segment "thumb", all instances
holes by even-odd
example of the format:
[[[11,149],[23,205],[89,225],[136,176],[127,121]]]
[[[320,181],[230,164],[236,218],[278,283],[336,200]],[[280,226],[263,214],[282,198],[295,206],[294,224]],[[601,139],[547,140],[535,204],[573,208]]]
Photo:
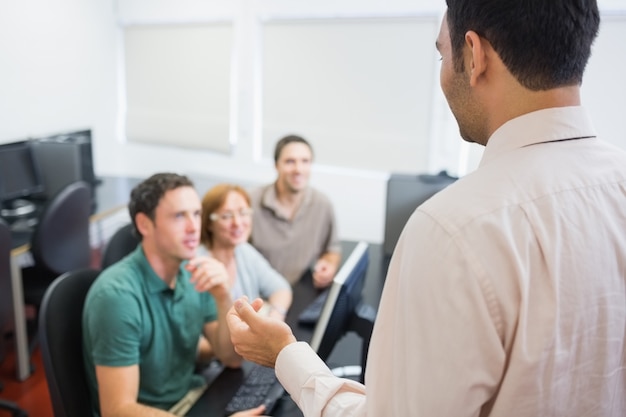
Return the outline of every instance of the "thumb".
[[[241,319],[243,321],[250,325],[255,322],[258,318],[255,310],[252,305],[248,302],[247,297],[243,297],[238,299],[234,302],[234,306],[235,310]]]

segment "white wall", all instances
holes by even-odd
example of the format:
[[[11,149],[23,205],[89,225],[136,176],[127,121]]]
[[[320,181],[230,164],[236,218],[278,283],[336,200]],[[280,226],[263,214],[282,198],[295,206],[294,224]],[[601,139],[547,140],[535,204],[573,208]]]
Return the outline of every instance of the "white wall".
[[[146,176],[152,172],[167,170],[232,178],[244,182],[269,182],[275,177],[271,161],[260,158],[258,65],[260,23],[266,19],[296,17],[348,17],[440,15],[445,4],[443,0],[416,1],[412,0],[320,0],[313,2],[286,0],[106,0],[95,1],[69,0],[4,2],[0,7],[0,142],[90,127],[94,134],[94,154],[97,174]],[[238,142],[231,156],[187,149],[124,142],[123,123],[122,26],[135,23],[182,22],[208,22],[225,20],[234,22],[236,89],[233,94],[237,116],[235,122]],[[387,172],[362,171],[317,165],[311,181],[335,202],[342,238],[381,242],[384,234],[384,214]],[[626,22],[618,17],[606,34],[602,30],[584,85],[584,97],[593,113],[602,123],[601,132],[626,148],[626,141],[619,118],[626,94],[626,81],[617,73],[607,81],[607,68],[616,71],[626,64],[626,47],[620,34],[626,32]],[[481,152],[477,147],[467,147],[460,142],[456,127],[436,85],[431,93],[435,116],[430,131],[425,133],[431,142],[428,170],[435,171],[445,168],[454,173],[463,173],[474,168]],[[609,15],[626,9],[621,0],[606,0],[599,3]],[[430,58],[433,51],[414,51]]]
[[[115,67],[116,55],[114,14],[111,2],[86,2],[79,0],[66,0],[51,2],[38,0],[20,2],[2,2],[0,6],[0,143],[31,136],[37,136],[72,128],[93,127],[109,135],[113,133],[116,114],[116,97],[114,93],[117,82]]]

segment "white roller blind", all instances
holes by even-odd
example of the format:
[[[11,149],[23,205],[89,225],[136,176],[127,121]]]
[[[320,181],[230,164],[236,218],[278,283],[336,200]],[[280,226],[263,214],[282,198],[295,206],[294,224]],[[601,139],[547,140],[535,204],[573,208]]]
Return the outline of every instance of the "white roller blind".
[[[626,106],[626,82],[624,82],[624,68],[626,64],[626,45],[623,40],[626,35],[626,15],[603,15],[600,26],[599,35],[592,47],[592,53],[583,77],[582,92],[582,103],[589,110],[596,129],[601,138],[626,150],[626,136],[624,132],[624,110]]]
[[[329,165],[398,172],[421,172],[427,167],[428,149],[433,89],[437,88],[435,42],[439,23],[436,17],[273,21],[265,22],[263,28],[262,78],[263,98],[263,153],[267,158],[272,156],[274,144],[282,136],[289,133],[301,134],[313,144],[317,162]]]
[[[225,24],[187,24],[183,25],[151,25],[126,27],[124,33],[127,112],[126,117],[126,134],[129,141],[145,142],[207,149],[229,153],[231,144],[229,136],[230,108],[232,26]]]

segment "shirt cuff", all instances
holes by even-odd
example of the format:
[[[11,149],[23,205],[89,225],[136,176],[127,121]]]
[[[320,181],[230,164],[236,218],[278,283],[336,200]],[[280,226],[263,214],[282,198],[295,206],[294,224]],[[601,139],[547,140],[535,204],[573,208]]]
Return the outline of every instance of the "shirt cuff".
[[[302,389],[313,374],[317,375],[326,374],[333,377],[332,372],[313,350],[308,343],[302,342],[297,342],[288,345],[280,351],[275,364],[275,371],[279,380],[285,389],[292,397],[297,404]]]

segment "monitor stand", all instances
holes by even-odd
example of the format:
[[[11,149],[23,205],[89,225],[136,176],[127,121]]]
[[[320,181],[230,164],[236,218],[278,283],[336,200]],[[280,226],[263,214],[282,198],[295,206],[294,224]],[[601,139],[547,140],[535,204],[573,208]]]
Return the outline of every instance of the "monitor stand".
[[[24,199],[19,198],[5,202],[0,210],[0,216],[7,218],[17,218],[27,216],[35,212],[37,208],[36,204],[31,201]]]

